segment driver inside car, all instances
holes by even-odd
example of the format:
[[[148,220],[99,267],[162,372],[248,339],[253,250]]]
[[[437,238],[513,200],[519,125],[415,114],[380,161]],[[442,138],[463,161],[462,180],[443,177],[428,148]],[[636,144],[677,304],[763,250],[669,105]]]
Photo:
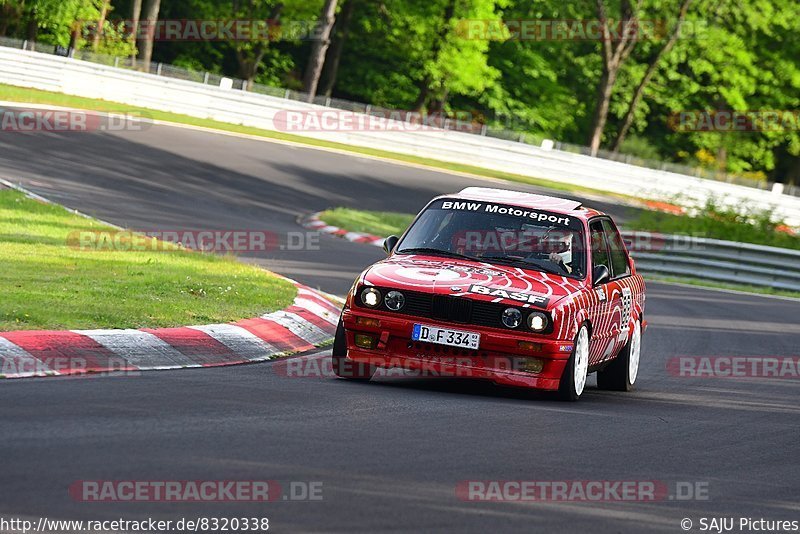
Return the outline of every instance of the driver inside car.
[[[550,252],[548,258],[550,262],[554,263],[569,273],[572,274],[572,240],[570,235],[555,237],[549,239],[547,245]]]

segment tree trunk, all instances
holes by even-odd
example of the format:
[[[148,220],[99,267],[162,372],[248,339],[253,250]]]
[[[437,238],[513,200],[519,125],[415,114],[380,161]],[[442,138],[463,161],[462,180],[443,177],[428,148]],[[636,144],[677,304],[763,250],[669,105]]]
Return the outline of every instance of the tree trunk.
[[[35,50],[35,42],[37,38],[38,34],[38,22],[36,16],[35,11],[30,12],[30,18],[27,25],[26,36],[28,43],[29,50]]]
[[[607,120],[613,89],[619,72],[635,46],[637,41],[636,32],[628,31],[623,32],[622,36],[616,43],[612,40],[609,30],[604,0],[596,0],[598,19],[603,30],[602,49],[603,71],[597,86],[595,108],[593,116],[589,146],[592,156],[596,156],[598,152]],[[628,0],[622,0],[620,8],[621,13],[620,22],[627,24],[638,24],[638,16],[641,6],[642,0],[638,0],[635,9]]]
[[[416,100],[412,107],[412,111],[417,113],[421,113],[428,99],[428,97],[431,91],[430,87],[431,83],[430,79],[427,75],[420,84],[420,91]]]
[[[643,98],[645,90],[658,68],[661,60],[671,49],[675,44],[679,36],[680,30],[685,19],[692,0],[683,0],[679,10],[678,21],[672,33],[666,43],[659,50],[656,55],[650,62],[644,76],[637,87],[634,96],[629,105],[621,128],[617,135],[612,147],[613,152],[618,152],[627,135],[627,134],[633,123],[637,106]]]
[[[589,145],[592,156],[596,156],[599,149],[602,137],[607,120],[609,107],[614,85],[618,74],[618,70],[610,71],[604,67],[600,81],[597,88],[595,109],[592,122],[593,127]]]
[[[717,167],[716,171],[719,178],[723,180],[725,179],[727,170],[727,162],[728,156],[727,149],[724,145],[720,145],[717,150],[716,163]]]
[[[800,184],[800,157],[796,156],[788,156],[792,162],[787,173],[783,177],[783,182],[789,185],[793,185]]]
[[[268,45],[268,41],[257,41],[253,49],[248,51],[247,47],[240,47],[236,49],[236,56],[240,75],[245,82],[244,89],[248,91],[252,89],[261,61],[267,50]],[[273,8],[269,15],[268,20],[273,24],[279,24],[284,4],[279,2]],[[239,5],[234,1],[234,17],[239,11]],[[251,10],[250,17],[252,19],[253,15]]]
[[[304,90],[308,95],[308,101],[310,102],[314,100],[322,71],[324,66],[326,53],[330,43],[330,36],[335,20],[335,14],[338,0],[325,0],[325,2],[319,22],[321,26],[321,34],[313,43],[308,65],[306,69],[304,81]]]
[[[142,0],[133,0],[132,3],[131,19],[130,24],[131,22],[132,39],[134,43],[137,43],[137,40],[139,28],[139,22],[141,14]],[[134,51],[131,57],[131,62],[133,67],[137,66],[136,65],[136,57],[137,51]]]
[[[329,50],[328,55],[325,61],[321,85],[319,92],[330,98],[337,79],[339,66],[345,44],[349,36],[350,28],[355,8],[356,0],[346,0],[343,7],[335,28],[335,38]]]
[[[110,0],[103,0],[97,24],[95,33],[92,40],[92,49],[95,53],[97,51],[100,43],[104,25],[107,15]]]
[[[139,47],[139,57],[142,61],[141,70],[149,73],[153,49],[156,29],[156,25],[160,8],[160,0],[147,0],[145,11],[146,32],[142,36]]]
[[[82,26],[77,20],[73,25],[73,27],[70,36],[70,40],[68,46],[68,51],[69,57],[73,57],[78,47],[79,40],[81,36],[82,32]]]
[[[7,33],[8,29],[10,23],[12,18],[13,7],[7,4],[0,6],[0,37],[5,37]]]
[[[237,51],[237,59],[239,66],[239,74],[245,82],[244,89],[248,91],[252,90],[255,77],[266,50],[259,46],[255,49],[254,49],[252,57],[248,57],[241,51]]]

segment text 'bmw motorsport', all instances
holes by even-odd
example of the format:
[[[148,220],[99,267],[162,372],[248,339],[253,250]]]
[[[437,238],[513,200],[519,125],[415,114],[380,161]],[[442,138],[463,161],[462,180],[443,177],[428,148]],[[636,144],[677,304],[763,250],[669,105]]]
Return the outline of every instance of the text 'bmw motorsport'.
[[[506,206],[494,204],[487,204],[472,202],[443,201],[440,209],[449,210],[476,211],[483,211],[487,213],[494,213],[504,215],[510,215],[520,217],[526,217],[539,222],[546,222],[568,226],[570,225],[570,218],[566,216],[560,216],[556,214],[546,213],[518,208],[511,206]]]

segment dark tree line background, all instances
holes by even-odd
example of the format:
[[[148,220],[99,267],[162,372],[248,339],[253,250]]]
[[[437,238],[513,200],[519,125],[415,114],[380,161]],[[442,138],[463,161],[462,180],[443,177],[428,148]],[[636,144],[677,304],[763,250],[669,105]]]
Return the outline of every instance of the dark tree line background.
[[[368,103],[382,107],[449,114],[469,112],[492,127],[503,127],[602,150],[616,151],[644,158],[670,161],[795,184],[800,183],[800,64],[800,5],[794,0],[499,0],[0,0],[0,35],[73,46],[120,56],[132,55],[143,69],[152,61],[241,78],[250,83],[259,83]],[[157,20],[269,20],[272,39],[213,41],[132,41],[117,22]],[[675,131],[670,120],[681,110],[785,111],[796,120],[768,131],[702,132]],[[513,30],[518,21],[579,21],[584,30],[596,22],[609,29],[611,38],[553,35],[523,39],[502,32],[501,20]],[[315,39],[289,29],[316,26]],[[623,22],[641,31],[615,34]],[[104,32],[89,32],[78,21],[87,21]]]

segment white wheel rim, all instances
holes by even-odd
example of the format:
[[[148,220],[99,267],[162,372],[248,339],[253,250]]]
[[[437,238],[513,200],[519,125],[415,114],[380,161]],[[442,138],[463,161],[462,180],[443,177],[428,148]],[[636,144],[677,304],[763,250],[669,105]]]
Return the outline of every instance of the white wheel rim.
[[[574,374],[574,379],[575,393],[580,396],[584,389],[587,377],[588,367],[589,346],[588,333],[586,328],[582,327],[579,333],[575,349]]]
[[[633,385],[637,377],[640,358],[641,344],[641,327],[639,321],[635,321],[634,330],[631,340],[629,359],[629,369],[628,371],[630,384]]]

